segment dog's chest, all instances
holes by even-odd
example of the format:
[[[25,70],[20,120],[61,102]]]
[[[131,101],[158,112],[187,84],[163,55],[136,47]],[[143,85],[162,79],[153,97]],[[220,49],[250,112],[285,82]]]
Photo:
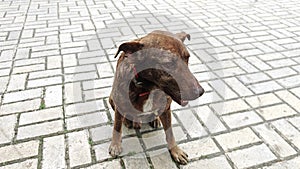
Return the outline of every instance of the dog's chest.
[[[158,109],[154,108],[156,107],[155,105],[154,98],[155,100],[154,95],[153,93],[150,93],[148,97],[149,98],[145,100],[143,104],[143,114],[152,114],[152,113],[156,115],[158,114]]]

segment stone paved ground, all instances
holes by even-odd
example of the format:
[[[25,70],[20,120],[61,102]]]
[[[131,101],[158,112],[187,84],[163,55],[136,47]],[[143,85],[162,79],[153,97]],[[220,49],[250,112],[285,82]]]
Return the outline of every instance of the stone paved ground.
[[[0,151],[0,169],[63,168],[128,168],[194,168],[262,168],[266,169],[285,168],[293,169],[300,168],[300,16],[300,3],[296,0],[152,0],[143,1],[129,0],[123,1],[99,0],[3,0],[0,3]],[[173,104],[173,127],[178,143],[189,155],[190,163],[184,167],[173,162],[167,150],[162,129],[154,130],[146,127],[139,131],[124,129],[123,150],[121,158],[111,159],[107,151],[111,137],[113,112],[108,105],[107,98],[111,89],[116,61],[113,57],[119,44],[123,41],[140,37],[156,29],[168,30],[174,32],[183,30],[191,34],[192,40],[186,44],[191,53],[190,68],[206,90],[204,96],[183,108]]]

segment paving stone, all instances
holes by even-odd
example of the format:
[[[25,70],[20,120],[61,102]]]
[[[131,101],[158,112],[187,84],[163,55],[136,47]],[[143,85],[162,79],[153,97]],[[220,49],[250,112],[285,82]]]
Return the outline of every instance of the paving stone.
[[[65,142],[63,134],[58,136],[50,137],[49,138],[45,138],[43,144],[43,151],[42,168],[48,169],[59,168],[66,168],[65,157]]]
[[[73,74],[87,72],[95,71],[96,70],[95,65],[85,65],[81,66],[77,66],[64,68],[64,73],[67,74]]]
[[[0,76],[8,76],[10,73],[10,69],[0,69]]]
[[[186,166],[183,166],[183,169],[198,168],[200,166],[205,168],[206,169],[212,169],[219,168],[230,169],[231,167],[227,160],[225,156],[218,156],[220,157],[216,157],[209,159],[204,159],[193,162],[188,163]]]
[[[49,77],[51,78],[46,78],[33,80],[29,80],[28,83],[27,87],[30,88],[45,86],[53,85],[57,84],[61,84],[62,82],[62,78],[60,77]]]
[[[240,58],[240,56],[235,52],[230,52],[228,53],[224,53],[218,54],[215,56],[214,57],[218,60],[224,60],[229,59]]]
[[[177,116],[178,118],[182,123],[184,127],[188,133],[192,138],[201,137],[207,135],[207,133],[200,123],[193,114],[191,110],[179,110],[175,112],[174,112]]]
[[[265,144],[260,144],[262,145],[259,145],[244,149],[235,151],[227,154],[229,157],[238,168],[245,168],[268,162],[269,162],[276,159],[276,157],[268,148]]]
[[[100,63],[102,64],[97,64],[97,67],[98,73],[100,77],[101,78],[114,76],[114,73],[112,69],[111,68],[110,64],[108,63]]]
[[[10,61],[6,61],[8,62],[0,62],[0,67],[1,69],[6,68],[10,68],[12,65],[11,66],[12,62]]]
[[[0,169],[33,169],[37,168],[38,164],[38,160],[36,159],[31,159],[21,162],[8,165],[7,165],[0,167]]]
[[[216,139],[224,150],[226,152],[229,150],[242,146],[253,144],[261,141],[250,128],[245,128],[240,130],[239,130],[224,134],[216,136],[215,137]]]
[[[23,139],[35,137],[45,135],[51,134],[63,131],[63,124],[62,120],[55,120],[57,121],[46,122],[32,125],[21,127],[18,128],[18,132],[17,137],[18,140]]]
[[[280,118],[297,114],[294,110],[287,105],[285,104],[279,104],[281,105],[272,106],[264,108],[259,109],[257,110],[258,114],[260,114],[264,119],[269,120]]]
[[[84,164],[90,163],[92,159],[91,158],[90,146],[88,142],[88,132],[84,130],[84,131],[75,132],[71,133],[68,133],[69,152],[69,154],[70,166],[72,167]]]
[[[9,78],[10,77],[6,76],[4,77],[0,77],[0,93],[3,93],[6,89],[6,85],[8,84]]]
[[[90,129],[91,137],[94,142],[107,139],[111,138],[113,130],[113,126],[108,125],[104,125],[106,126],[103,126],[95,128]]]
[[[20,48],[22,49],[17,49],[17,50],[16,54],[15,59],[28,59],[30,55],[29,50],[30,52],[30,48]]]
[[[252,111],[248,111],[248,112],[237,113],[235,114],[224,116],[222,117],[226,124],[231,128],[236,128],[246,126],[248,125],[257,123],[262,122],[262,120],[256,113]]]
[[[271,166],[263,167],[263,169],[278,169],[287,168],[285,169],[292,168],[296,168],[300,166],[300,158],[298,157],[296,157],[296,158],[285,161],[280,162],[272,164]]]
[[[149,133],[143,134],[142,137],[143,140],[147,149],[152,148],[156,146],[163,145],[163,144],[167,144],[166,139],[166,138],[164,130],[157,130],[159,131],[154,131]],[[186,136],[181,128],[182,127],[172,127],[174,135],[176,141],[180,141],[186,139]]]
[[[264,61],[267,61],[277,59],[282,59],[286,57],[281,53],[267,53],[265,54],[260,55],[257,57]]]
[[[233,77],[231,78],[224,79],[225,82],[237,93],[238,93],[239,96],[246,96],[253,95],[253,91],[252,93],[245,85],[244,87],[244,84],[240,82],[237,78]]]
[[[250,49],[246,50],[238,51],[238,55],[239,53],[242,57],[255,56],[253,55],[258,55],[264,53],[260,50],[256,49]]]
[[[17,122],[17,116],[15,115],[8,115],[10,116],[6,116],[0,117],[0,127],[1,131],[0,136],[0,144],[7,143],[11,142],[14,136],[14,129]]]
[[[188,154],[190,160],[191,159],[198,158],[200,157],[209,155],[220,152],[220,151],[214,142],[211,138],[202,138],[204,139],[200,139],[193,141],[185,143],[179,145],[180,148]]]
[[[226,128],[220,120],[213,112],[208,106],[200,106],[202,107],[193,108],[196,113],[201,120],[208,129],[210,133],[215,133],[223,131],[227,130],[226,129]]]
[[[20,158],[33,157],[38,155],[39,142],[37,141],[30,141],[26,142],[13,145],[11,145],[3,147],[0,148],[0,155],[1,153],[0,159],[0,163],[6,162],[14,160],[20,159]]]
[[[249,88],[253,91],[255,92],[253,93],[259,94],[275,91],[283,88],[280,85],[274,81],[266,81],[268,82],[263,82],[250,85]]]
[[[280,131],[282,135],[286,138],[293,144],[298,148],[300,147],[300,132],[286,120],[285,119],[281,119],[274,122],[272,122],[272,126],[273,124],[276,128],[276,129]]]
[[[280,51],[284,50],[284,48],[280,45],[279,45],[272,41],[265,41],[264,43],[268,46],[275,50]]]
[[[43,58],[35,58],[31,59],[24,59],[15,61],[14,66],[24,66],[38,64],[43,64],[45,63],[45,59]]]
[[[19,125],[22,125],[34,123],[45,121],[52,120],[60,118],[63,118],[63,111],[62,107],[55,107],[57,108],[52,108],[41,110],[25,113],[20,114]]]
[[[62,63],[61,56],[50,56],[48,57],[47,58],[47,69],[61,68],[62,67]]]
[[[215,111],[218,114],[222,115],[236,112],[249,109],[250,108],[244,101],[240,99],[235,99],[237,100],[233,100],[219,103],[212,104],[211,106]]]
[[[238,67],[233,67],[235,68],[231,68],[215,71],[215,73],[220,77],[227,77],[234,76],[246,73],[244,71]]]
[[[149,152],[149,155],[150,157],[154,168],[169,169],[175,169],[177,168],[175,163],[172,160],[172,158],[168,150],[166,149],[162,149],[158,150]]]
[[[43,78],[57,76],[62,75],[62,73],[60,69],[51,69],[53,70],[49,70],[36,72],[29,73],[29,79],[32,79]]]
[[[113,82],[113,78],[103,78],[105,79],[100,79],[88,81],[83,82],[83,89],[86,90],[98,88],[107,87],[112,86]]]
[[[269,78],[265,73],[259,72],[260,73],[249,74],[238,76],[238,77],[242,82],[242,83],[246,85],[255,83],[265,81],[270,80],[270,76]]]
[[[236,59],[234,60],[237,65],[238,65],[244,70],[249,73],[257,72],[259,70],[257,69],[247,61],[244,59],[239,58],[241,59]]]
[[[104,104],[102,100],[98,100],[100,101],[92,101],[83,103],[79,103],[75,104],[67,105],[65,109],[66,115],[67,116],[83,114],[83,113],[87,113],[100,110],[104,110],[105,108]]]
[[[273,78],[280,78],[290,76],[297,74],[297,72],[288,67],[284,67],[286,68],[282,68],[268,71],[267,74],[268,74]]]
[[[18,75],[11,75],[11,77],[7,90],[10,91],[20,90],[24,90],[25,88],[26,79],[28,75],[26,74],[20,74]]]
[[[277,80],[280,84],[287,88],[290,88],[299,86],[300,84],[299,80],[300,76],[300,75],[294,75],[296,76],[291,76],[281,79]]]
[[[81,116],[77,116],[72,118],[66,119],[67,128],[70,130],[80,128],[91,126],[99,124],[108,122],[107,115],[106,117],[106,112],[96,112],[98,113],[94,113]]]
[[[90,72],[86,73],[80,73],[76,74],[68,75],[65,76],[65,82],[70,82],[83,81],[88,80],[97,79],[98,76],[96,72]]]
[[[271,48],[264,44],[262,43],[264,42],[257,42],[252,44],[260,50],[266,53],[274,52],[275,50]],[[274,39],[274,37],[270,36],[260,36],[262,37],[258,37],[255,39],[260,39],[267,40]]]
[[[300,95],[300,87],[299,87],[289,90],[294,94],[299,97]]]
[[[95,151],[96,159],[99,160],[103,160],[111,158],[111,154],[110,156],[109,151],[110,142],[105,142],[107,143],[103,143],[98,145],[93,146],[93,150]],[[123,141],[122,143],[122,149],[123,147]],[[123,148],[122,151],[124,151]]]
[[[123,159],[125,166],[125,167],[130,168],[144,168],[144,167],[148,168],[151,166],[148,163],[148,162],[144,153],[140,153],[142,154],[138,154],[131,156],[123,158]]]
[[[105,169],[109,168],[116,169],[122,169],[122,167],[119,161],[120,160],[112,160],[114,161],[109,161],[96,164],[93,165],[85,168],[83,169]]]
[[[122,152],[120,155],[122,156],[130,154],[134,154],[139,153],[143,151],[143,149],[140,144],[139,139],[136,137],[129,137],[131,138],[122,139]],[[109,158],[111,158],[111,154],[110,156],[108,149],[109,151],[110,142],[108,142],[98,145],[96,145],[92,148],[96,151],[95,152],[97,160],[103,160]]]
[[[0,62],[7,61],[9,61],[13,59],[14,51],[12,50],[3,50],[2,52],[1,50],[0,61]]]
[[[258,95],[247,98],[246,99],[247,102],[254,108],[259,107],[266,106],[278,103],[279,103],[283,102],[275,95],[271,93],[266,94]]]
[[[300,99],[295,96],[288,91],[284,90],[282,91],[276,92],[276,95],[279,97],[294,108],[297,112],[300,112],[300,106],[299,108],[300,100]]]
[[[58,86],[52,86],[46,87],[45,95],[45,99],[44,97],[46,107],[61,106],[62,104],[62,86],[60,85],[56,85]]]
[[[3,104],[4,103],[8,103],[21,101],[28,100],[35,98],[41,98],[42,94],[42,92],[43,92],[41,88],[37,89],[27,90],[25,90],[17,92],[8,93],[4,94]]]
[[[63,67],[65,67],[76,66],[77,64],[76,55],[74,54],[71,54],[67,55],[63,55]]]
[[[41,100],[39,99],[35,99],[33,100],[25,101],[14,103],[2,105],[0,108],[0,115],[16,113],[28,111],[40,109],[39,108]]]
[[[111,92],[111,88],[102,88],[100,89],[96,89],[92,90],[84,91],[85,99],[88,100],[92,100],[100,98],[109,97]]]
[[[252,127],[254,128],[254,129],[262,138],[271,148],[271,149],[281,157],[286,157],[298,153],[279,135],[278,134],[269,124],[263,124],[261,125]]]
[[[268,70],[272,68],[264,62],[258,58],[254,56],[252,57],[248,57],[245,59],[249,61],[247,62],[249,62],[260,70],[262,71],[264,70]]]
[[[195,78],[199,81],[207,81],[208,80],[217,79],[217,77],[214,73],[210,72],[204,72],[202,73],[196,73],[194,74]]]
[[[43,64],[35,64],[37,65],[33,65],[18,67],[14,67],[13,70],[13,74],[18,74],[31,72],[45,70],[45,65]]]
[[[82,91],[80,83],[69,83],[65,84],[65,93],[64,95],[65,99],[65,103],[70,103],[81,102],[83,100],[82,95]]]
[[[293,65],[297,64],[296,63],[296,62],[288,58],[289,59],[283,59],[271,61],[266,62],[268,63],[268,64],[275,68],[285,67]]]
[[[210,81],[209,83],[221,96],[222,97],[227,100],[228,99],[236,98],[238,97],[236,93],[226,85],[223,81],[219,80],[212,80],[214,81]]]

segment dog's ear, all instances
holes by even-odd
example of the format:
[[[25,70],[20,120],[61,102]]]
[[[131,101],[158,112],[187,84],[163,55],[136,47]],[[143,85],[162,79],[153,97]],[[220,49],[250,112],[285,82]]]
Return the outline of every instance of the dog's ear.
[[[190,34],[188,34],[184,32],[182,32],[174,34],[183,42],[184,42],[187,37],[188,40],[192,39],[191,38]]]
[[[131,41],[133,42],[127,42],[120,45],[116,54],[115,57],[116,58],[121,51],[125,52],[125,56],[127,54],[131,54],[141,49],[144,45],[139,42],[135,41]]]

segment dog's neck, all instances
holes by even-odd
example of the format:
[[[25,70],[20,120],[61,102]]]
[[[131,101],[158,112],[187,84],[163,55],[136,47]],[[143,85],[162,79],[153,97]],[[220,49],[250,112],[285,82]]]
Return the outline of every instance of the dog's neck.
[[[134,79],[132,80],[135,86],[135,87],[140,88],[144,88],[146,87],[144,83],[144,81],[139,75],[136,69],[135,65],[133,65]],[[146,91],[146,92],[139,93],[138,97],[139,95],[139,97],[148,96],[150,93],[150,91]]]

